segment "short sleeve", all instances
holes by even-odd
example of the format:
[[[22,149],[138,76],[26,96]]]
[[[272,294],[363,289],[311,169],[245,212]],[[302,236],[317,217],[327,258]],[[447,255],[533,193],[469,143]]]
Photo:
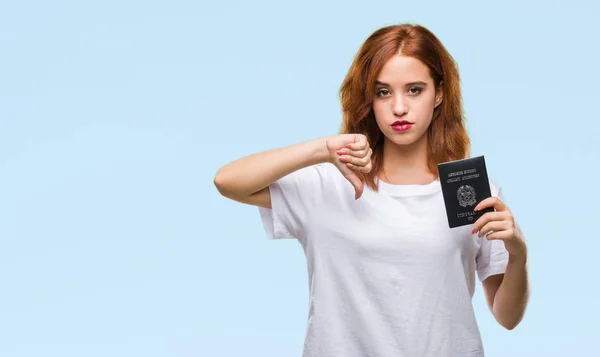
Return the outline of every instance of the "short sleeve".
[[[318,164],[303,168],[283,177],[269,186],[271,202],[271,208],[259,207],[262,224],[269,239],[291,238],[302,239],[304,235],[306,225],[317,204],[323,199],[324,186],[327,180],[327,164]]]
[[[505,273],[509,256],[502,240],[489,240],[484,237],[480,238],[480,246],[476,256],[476,267],[479,280],[483,281],[492,275],[501,274]],[[504,200],[501,188],[494,182],[490,180],[490,184],[492,191],[492,196],[498,197],[502,200]]]

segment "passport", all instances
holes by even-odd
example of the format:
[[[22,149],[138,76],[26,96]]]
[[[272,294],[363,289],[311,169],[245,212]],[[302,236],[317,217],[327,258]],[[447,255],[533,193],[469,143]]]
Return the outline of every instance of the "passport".
[[[492,206],[476,212],[474,210],[475,206],[483,200],[491,196],[491,190],[486,167],[484,156],[478,156],[459,160],[440,163],[437,165],[449,227],[452,228],[473,224],[477,219],[487,212],[493,212],[496,210]]]

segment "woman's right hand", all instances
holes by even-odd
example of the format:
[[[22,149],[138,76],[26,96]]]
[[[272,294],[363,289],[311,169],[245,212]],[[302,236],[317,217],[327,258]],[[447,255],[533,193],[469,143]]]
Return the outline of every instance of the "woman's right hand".
[[[367,174],[372,168],[371,158],[372,152],[366,136],[362,134],[341,134],[329,138],[326,142],[327,149],[329,154],[329,161],[337,167],[342,174],[352,185],[355,189],[355,199],[361,198],[364,188],[364,184],[356,174],[356,170]]]

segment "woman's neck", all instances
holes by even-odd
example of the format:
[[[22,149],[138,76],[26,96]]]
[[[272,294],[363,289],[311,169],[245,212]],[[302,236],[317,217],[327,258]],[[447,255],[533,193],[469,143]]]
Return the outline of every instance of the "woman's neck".
[[[429,171],[428,162],[428,146],[426,134],[422,139],[410,145],[398,145],[386,139],[383,146],[383,159],[382,172],[379,173],[379,178],[385,182],[392,184],[419,184],[419,185],[431,183],[437,177]]]

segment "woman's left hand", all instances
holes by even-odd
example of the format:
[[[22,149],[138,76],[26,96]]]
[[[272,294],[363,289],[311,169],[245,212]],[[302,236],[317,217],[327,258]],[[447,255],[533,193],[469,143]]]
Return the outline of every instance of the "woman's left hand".
[[[506,250],[513,256],[526,256],[527,248],[523,235],[521,231],[516,224],[515,220],[511,212],[501,199],[497,197],[490,197],[483,200],[475,207],[475,211],[481,210],[488,207],[494,207],[497,212],[488,212],[482,215],[474,224],[472,230],[473,234],[477,232],[479,237],[486,235],[487,240],[499,239],[503,240]]]

